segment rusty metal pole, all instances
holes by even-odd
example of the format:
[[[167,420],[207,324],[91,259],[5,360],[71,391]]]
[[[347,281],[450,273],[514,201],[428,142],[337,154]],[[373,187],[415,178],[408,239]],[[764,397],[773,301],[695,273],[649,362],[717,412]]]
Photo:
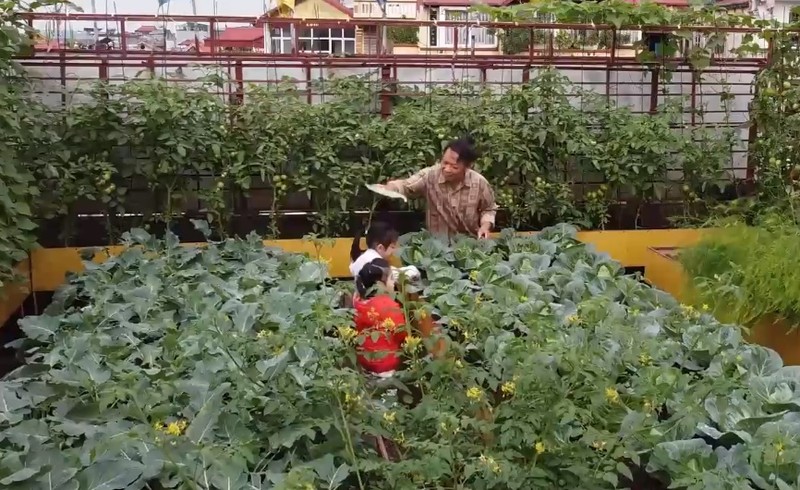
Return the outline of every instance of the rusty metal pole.
[[[236,86],[236,90],[235,93],[231,94],[231,104],[243,104],[244,100],[244,85],[243,64],[244,63],[240,60],[235,63],[234,70],[234,82]]]
[[[307,62],[304,64],[305,78],[307,90],[307,103],[310,104],[312,103],[313,92],[312,85],[312,66]]]
[[[661,67],[657,63],[651,70],[650,97],[649,111],[652,115],[657,112],[658,100],[658,89]]]
[[[607,102],[610,106],[610,94],[611,74],[612,68],[616,63],[617,39],[617,32],[615,28],[611,29],[612,37],[610,50],[611,50],[607,65],[606,71],[605,90]]]
[[[392,85],[391,74],[391,69],[390,65],[382,65],[381,68],[381,96],[380,94],[381,104],[380,112],[382,118],[386,119],[391,116],[392,110],[392,94],[389,87]]]
[[[691,75],[691,81],[690,104],[690,122],[693,129],[696,124],[697,100],[698,77],[698,72],[692,68]]]

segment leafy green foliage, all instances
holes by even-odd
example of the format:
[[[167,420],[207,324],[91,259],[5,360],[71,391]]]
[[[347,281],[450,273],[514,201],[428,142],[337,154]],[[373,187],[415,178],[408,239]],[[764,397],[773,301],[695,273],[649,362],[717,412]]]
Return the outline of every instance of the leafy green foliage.
[[[697,302],[714,305],[716,312],[738,322],[752,324],[761,318],[775,316],[796,326],[800,319],[800,306],[797,301],[800,277],[791,261],[800,242],[798,233],[800,221],[800,166],[797,143],[800,133],[800,91],[797,86],[800,70],[798,54],[792,46],[794,33],[770,32],[773,49],[770,65],[756,77],[755,94],[751,107],[751,122],[758,134],[749,156],[757,168],[755,196],[719,208],[706,226],[720,227],[700,243],[682,253],[681,260],[691,280],[691,286]],[[689,163],[702,160],[705,156],[687,154]],[[700,182],[693,178],[695,187]]]
[[[781,27],[781,22],[771,19],[759,19],[748,13],[735,12],[701,2],[688,8],[674,8],[653,2],[634,3],[623,0],[615,0],[600,2],[563,2],[556,0],[537,0],[511,6],[501,7],[476,6],[476,10],[490,14],[495,19],[508,22],[531,22],[535,19],[545,18],[552,22],[590,24],[594,26],[611,26],[615,31],[576,31],[560,30],[553,36],[555,45],[562,49],[578,49],[597,46],[607,48],[611,46],[612,33],[624,27],[642,29],[646,35],[648,27],[677,26],[678,30],[660,38],[660,45],[653,52],[644,40],[634,43],[638,60],[644,64],[661,63],[668,67],[678,66],[673,57],[681,53],[696,71],[701,71],[709,66],[715,52],[725,46],[729,33],[722,31],[705,32],[699,43],[695,42],[695,35],[691,27],[702,26],[723,28],[736,27],[762,28],[764,32],[758,37],[762,40],[770,40],[778,31],[770,28]],[[527,52],[531,38],[535,45],[540,42],[535,33],[532,39],[528,28],[510,28],[501,33],[501,40],[510,41],[510,46],[504,51],[511,53]],[[747,56],[764,52],[755,35],[748,34],[737,42],[736,55]],[[628,44],[630,40],[618,36],[618,44]],[[667,71],[663,75],[669,78],[671,72]]]
[[[28,99],[28,84],[21,69],[12,58],[24,54],[31,46],[34,33],[21,14],[35,9],[65,3],[60,1],[42,0],[27,2],[10,0],[0,2],[0,287],[16,277],[14,267],[27,257],[27,252],[35,245],[36,214],[34,208],[40,194],[31,169],[43,164],[49,149],[47,143],[52,140],[53,133],[46,123],[49,117],[42,103]]]
[[[339,294],[326,283],[324,265],[264,247],[258,237],[210,243],[205,248],[181,247],[173,235],[161,241],[138,229],[125,236],[126,251],[71,278],[42,316],[26,318],[22,324],[29,363],[0,381],[0,487],[21,489],[63,485],[67,488],[300,488],[614,488],[643,468],[669,484],[692,488],[790,488],[798,484],[800,374],[767,348],[743,343],[738,327],[718,324],[710,314],[677,304],[674,299],[623,274],[621,266],[576,240],[574,228],[561,225],[525,238],[506,231],[496,242],[462,238],[449,246],[423,233],[404,237],[401,255],[428,273],[420,288],[426,302],[408,315],[434,314],[449,347],[443,358],[427,357],[415,330],[405,345],[405,366],[390,383],[399,395],[393,395],[355,369],[351,312],[338,307]],[[382,459],[367,436],[382,436],[394,442],[396,461]]]
[[[109,218],[109,226],[129,205],[130,189],[146,184],[152,197],[148,202],[146,221],[157,219],[167,221],[184,212],[199,212],[224,236],[231,211],[254,189],[270,188],[271,195],[256,201],[257,211],[268,209],[273,217],[272,234],[277,235],[279,214],[299,198],[311,200],[316,234],[330,237],[345,231],[346,217],[355,210],[370,209],[375,198],[364,189],[364,184],[402,177],[436,162],[446,141],[469,132],[480,143],[483,156],[476,166],[495,187],[517,228],[572,221],[586,228],[605,226],[609,204],[619,199],[662,200],[682,192],[680,182],[667,180],[667,171],[691,163],[693,180],[724,184],[723,170],[730,151],[730,133],[722,131],[703,140],[670,129],[681,118],[681,105],[667,105],[654,114],[643,115],[609,105],[605,98],[576,87],[554,70],[544,70],[529,82],[499,94],[469,83],[436,89],[422,97],[398,98],[388,119],[378,116],[380,85],[357,77],[316,81],[316,89],[324,92],[322,103],[310,104],[292,83],[249,89],[245,104],[227,104],[212,92],[219,79],[209,75],[201,86],[189,89],[157,79],[137,80],[121,85],[98,85],[90,94],[92,102],[68,108],[64,118],[61,141],[48,143],[58,161],[35,167],[48,215],[61,215],[69,222],[79,204],[95,203]],[[685,159],[681,154],[706,156],[705,165]],[[574,181],[599,183],[575,187]]]
[[[734,321],[750,325],[761,317],[777,315],[796,326],[800,320],[800,305],[797,300],[800,287],[800,274],[787,258],[795,256],[793,250],[800,248],[800,231],[794,223],[787,223],[785,217],[772,216],[772,222],[762,221],[750,226],[740,222],[727,223],[724,227],[713,231],[700,243],[682,252],[681,261],[692,281],[696,301],[714,305],[717,311]]]
[[[397,44],[409,44],[416,45],[418,42],[418,38],[419,28],[415,27],[401,27],[388,27],[387,32],[387,36],[389,40]]]

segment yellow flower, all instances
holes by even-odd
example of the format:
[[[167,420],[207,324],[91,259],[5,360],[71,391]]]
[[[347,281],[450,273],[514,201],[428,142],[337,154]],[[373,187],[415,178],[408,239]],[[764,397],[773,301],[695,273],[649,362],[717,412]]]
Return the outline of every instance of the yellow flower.
[[[534,446],[534,450],[537,455],[540,455],[546,452],[546,447],[544,443],[540,441],[536,442]]]
[[[491,471],[498,474],[501,470],[500,465],[492,457],[488,457],[482,454],[481,454],[479,459],[481,463],[491,470]]]
[[[523,295],[519,297],[520,304],[521,303],[526,303],[528,301],[528,297],[524,295]]]
[[[417,315],[419,319],[424,320],[428,317],[428,314],[426,310],[424,309],[420,309],[417,311]]]
[[[646,353],[641,353],[638,358],[639,359],[639,363],[644,366],[650,366],[652,362],[652,358]]]
[[[186,428],[187,424],[184,420],[169,423],[164,431],[168,434],[174,436],[178,436],[182,434]]]
[[[703,304],[701,308],[703,309],[701,310],[708,311],[710,308],[708,304]]]
[[[640,312],[638,308],[634,308],[630,310],[629,311],[632,316],[640,315]]]
[[[383,418],[387,423],[391,424],[395,422],[396,420],[396,413],[393,411],[389,412],[384,412],[383,414]]]
[[[393,331],[396,327],[396,325],[394,321],[390,318],[387,318],[383,321],[382,326],[383,328],[389,331]]]
[[[775,450],[778,457],[782,456],[784,452],[784,446],[782,442],[778,442],[773,445],[773,446]]]
[[[477,282],[478,276],[478,271],[472,270],[469,275],[469,279],[474,282]]]
[[[566,320],[567,320],[568,323],[573,324],[579,324],[580,322],[581,321],[579,316],[574,314],[573,315],[569,315]]]
[[[163,430],[164,426],[164,423],[161,421],[157,421],[153,423],[153,428],[158,431],[159,431]]]
[[[359,395],[353,395],[349,393],[345,393],[345,403],[348,404],[357,404],[361,401],[362,397]]]
[[[401,432],[396,436],[395,441],[400,444],[403,444],[405,441],[404,433],[402,432]]]
[[[591,444],[592,448],[593,448],[597,450],[604,450],[606,445],[606,442],[604,441],[595,441]]]
[[[616,404],[620,402],[620,397],[619,392],[614,388],[610,388],[610,387],[605,389],[605,396],[608,402],[614,404]]]
[[[695,310],[692,306],[688,305],[681,305],[681,308],[684,314],[688,317],[695,318],[701,315],[700,314],[700,313]]]
[[[353,328],[349,326],[338,326],[337,329],[339,337],[345,342],[349,343],[355,340],[359,333]]]
[[[416,352],[419,348],[421,343],[421,338],[411,335],[406,337],[404,342],[403,347],[407,352],[412,353]]]
[[[647,400],[645,400],[643,404],[643,409],[648,412],[652,411],[653,407],[653,405],[651,401]]]
[[[474,336],[472,332],[468,330],[465,330],[463,333],[464,340],[467,341],[471,340]]]
[[[461,360],[460,359],[456,359],[454,365],[455,363],[455,367],[460,369],[463,368],[463,364]]]
[[[509,396],[513,395],[515,392],[516,387],[514,381],[505,381],[501,386],[501,391],[504,395]]]
[[[483,392],[481,388],[474,386],[466,389],[466,395],[468,399],[475,401],[481,400],[483,396]]]
[[[257,337],[259,339],[263,339],[267,338],[270,334],[271,333],[267,330],[262,330],[258,332]]]
[[[483,300],[482,295],[480,294],[478,294],[474,300],[475,304],[480,304]]]

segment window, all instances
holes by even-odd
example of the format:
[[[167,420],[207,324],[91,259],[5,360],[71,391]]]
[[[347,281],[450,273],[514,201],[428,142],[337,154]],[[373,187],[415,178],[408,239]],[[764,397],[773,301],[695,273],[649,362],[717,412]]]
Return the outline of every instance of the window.
[[[495,34],[485,27],[469,26],[457,27],[457,46],[459,49],[464,48],[497,48],[497,40]],[[439,10],[439,20],[450,21],[474,21],[488,22],[492,19],[488,14],[475,12],[469,12],[464,9],[451,9],[443,8]],[[453,27],[437,27],[437,47],[455,47],[455,34]]]
[[[298,51],[315,53],[339,55],[355,53],[355,29],[323,28],[305,28],[300,31],[298,38]],[[292,36],[290,27],[283,28],[272,28],[271,33],[271,53],[288,54],[292,52]]]
[[[290,54],[292,51],[292,44],[291,27],[285,27],[283,28],[272,28],[270,37],[271,41],[271,47],[270,52],[276,54]]]
[[[371,17],[373,14],[373,3],[369,2],[362,2],[357,5],[357,12],[362,15],[366,17]]]

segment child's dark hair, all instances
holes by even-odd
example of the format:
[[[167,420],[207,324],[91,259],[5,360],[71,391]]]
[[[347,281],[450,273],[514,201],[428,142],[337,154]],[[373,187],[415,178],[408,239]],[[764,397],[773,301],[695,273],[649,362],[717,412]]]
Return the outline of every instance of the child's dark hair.
[[[369,228],[366,237],[366,244],[368,248],[374,248],[380,245],[387,247],[393,243],[397,242],[399,238],[399,233],[387,223],[381,222],[373,222]],[[361,233],[356,233],[351,248],[351,260],[354,261],[364,252],[360,248]]]
[[[377,258],[363,266],[356,277],[356,288],[360,297],[365,299],[374,295],[374,288],[378,282],[385,282],[390,272],[390,264],[385,259]]]

